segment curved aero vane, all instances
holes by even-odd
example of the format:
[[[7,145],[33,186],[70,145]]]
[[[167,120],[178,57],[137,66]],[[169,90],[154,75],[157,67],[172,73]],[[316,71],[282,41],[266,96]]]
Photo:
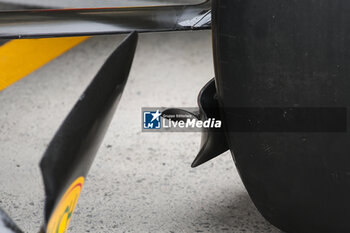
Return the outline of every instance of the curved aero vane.
[[[169,108],[162,112],[162,117],[174,115],[178,116],[185,115],[190,115],[194,119],[196,119],[204,121],[213,118],[219,120],[223,120],[220,114],[219,105],[217,99],[216,88],[214,79],[212,79],[204,86],[200,92],[197,100],[199,107],[195,111],[191,112],[182,109],[176,108]],[[200,150],[197,155],[191,166],[194,168],[199,166],[203,164],[229,150],[225,134],[223,128],[217,129],[207,129],[203,128],[202,131],[201,145]],[[188,118],[182,118],[177,117],[176,120],[185,120]]]
[[[207,0],[200,4],[186,5],[175,5],[157,6],[135,7],[97,8],[74,9],[36,10],[6,11],[0,12],[0,38],[14,39],[27,38],[52,37],[75,36],[128,33],[132,31],[143,32],[175,31],[184,30],[190,30],[209,29],[211,26],[211,1]]]
[[[112,53],[75,105],[59,129],[49,145],[44,155],[40,164],[43,176],[46,194],[45,213],[45,223],[41,230],[42,233],[64,233],[66,232],[81,191],[83,187],[85,178],[93,161],[119,101],[126,83],[132,63],[137,43],[138,33],[134,32]],[[23,233],[19,229],[8,217],[0,208],[0,233]]]

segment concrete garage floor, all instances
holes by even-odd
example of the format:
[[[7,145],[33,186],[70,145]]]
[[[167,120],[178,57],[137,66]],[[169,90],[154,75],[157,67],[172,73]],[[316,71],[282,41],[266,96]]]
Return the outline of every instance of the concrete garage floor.
[[[231,155],[227,153],[196,169],[191,169],[190,165],[198,151],[200,140],[200,133],[141,133],[141,107],[163,106],[194,107],[199,90],[213,75],[211,36],[209,31],[198,32],[145,34],[140,36],[139,44],[131,73],[123,96],[114,118],[87,178],[85,186],[70,226],[70,232],[109,232],[275,232],[280,232],[262,218],[251,202],[236,171]],[[34,73],[0,93],[0,204],[26,232],[37,232],[42,221],[44,196],[42,180],[38,164],[45,149],[62,121],[108,55],[125,36],[99,36],[88,40]]]

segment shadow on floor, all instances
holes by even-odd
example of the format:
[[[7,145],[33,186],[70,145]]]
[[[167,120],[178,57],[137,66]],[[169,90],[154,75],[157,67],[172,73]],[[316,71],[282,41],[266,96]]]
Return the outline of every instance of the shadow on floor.
[[[274,227],[263,218],[255,207],[248,194],[242,191],[238,194],[233,194],[231,199],[226,196],[225,198],[216,197],[209,201],[209,206],[203,207],[203,211],[198,212],[196,217],[197,221],[195,222],[196,232],[233,232],[237,233],[242,232],[256,232],[263,233],[267,232],[276,233],[281,233],[281,231]]]

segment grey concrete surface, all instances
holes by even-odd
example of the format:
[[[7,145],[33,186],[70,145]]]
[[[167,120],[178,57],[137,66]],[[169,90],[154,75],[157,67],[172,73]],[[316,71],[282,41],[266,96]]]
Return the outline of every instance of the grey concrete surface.
[[[200,133],[142,133],[140,126],[141,107],[158,106],[195,107],[198,90],[213,76],[211,36],[209,31],[199,32],[148,34],[141,35],[135,59],[128,83],[118,109],[87,179],[86,184],[71,223],[70,232],[82,233],[87,232],[101,233],[120,232],[258,232],[280,232],[262,218],[255,208],[242,184],[233,162],[231,155],[227,153],[196,169],[191,169],[190,165],[199,147]],[[0,93],[0,204],[26,232],[36,232],[42,222],[44,193],[43,186],[38,164],[47,145],[62,121],[108,55],[125,36],[101,36],[92,38]]]

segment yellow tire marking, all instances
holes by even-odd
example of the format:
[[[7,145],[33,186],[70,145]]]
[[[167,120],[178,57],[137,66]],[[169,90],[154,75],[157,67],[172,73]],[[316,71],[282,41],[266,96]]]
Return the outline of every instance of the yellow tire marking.
[[[73,182],[59,202],[57,206],[55,207],[54,211],[50,217],[47,228],[46,233],[66,233],[75,208],[76,206],[85,181],[84,177],[80,177],[75,181]]]
[[[84,41],[90,37],[69,37],[65,38],[36,39],[12,40],[0,47],[0,91],[6,88],[15,82],[23,78],[64,53],[70,49]]]

